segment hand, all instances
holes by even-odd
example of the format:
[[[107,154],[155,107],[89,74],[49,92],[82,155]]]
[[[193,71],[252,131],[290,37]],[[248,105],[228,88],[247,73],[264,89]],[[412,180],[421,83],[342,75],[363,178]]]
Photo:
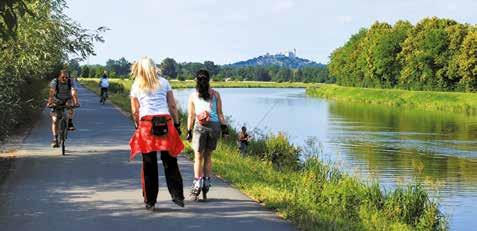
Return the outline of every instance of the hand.
[[[74,99],[74,98],[70,101],[72,105],[70,106],[75,107],[80,107],[80,103],[78,99]]]
[[[222,137],[225,137],[229,135],[229,133],[227,125],[223,124],[221,125]]]
[[[182,133],[180,127],[180,123],[174,123],[174,127],[176,128],[177,132],[179,135],[179,136],[183,134]]]
[[[192,137],[193,137],[191,129],[190,131],[189,129],[186,137],[186,140],[190,141],[188,142],[192,141]]]

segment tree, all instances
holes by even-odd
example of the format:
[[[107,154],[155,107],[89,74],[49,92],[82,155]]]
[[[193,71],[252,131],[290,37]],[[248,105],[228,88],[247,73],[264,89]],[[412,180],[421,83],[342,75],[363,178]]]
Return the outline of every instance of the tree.
[[[96,72],[97,67],[95,66],[90,66],[89,68],[89,72],[88,76],[92,78],[97,76],[96,75],[97,70]]]
[[[392,27],[386,23],[375,22],[369,29],[363,29],[358,33],[352,36],[345,45],[337,49],[331,54],[329,67],[330,81],[335,77],[338,84],[348,86],[371,87],[396,87],[414,90],[436,90],[453,91],[457,90],[476,91],[474,65],[477,55],[474,49],[474,34],[476,29],[467,24],[461,24],[453,20],[432,17],[423,19],[414,26],[406,21],[399,21]],[[306,79],[310,72],[304,70],[303,74]]]
[[[406,21],[398,21],[393,27],[386,23],[382,23],[378,22],[374,23],[368,31],[363,41],[363,46],[364,58],[366,62],[366,66],[364,70],[364,78],[363,87],[393,87],[397,84],[397,80],[401,69],[401,65],[397,59],[398,54],[401,52],[401,48],[400,44],[407,38],[409,32],[412,28],[412,24]]]
[[[89,73],[90,71],[88,65],[84,65],[82,66],[81,67],[81,74],[80,76],[85,78],[89,77]]]
[[[81,68],[77,59],[71,59],[68,64],[68,73],[69,71],[72,76],[79,76],[81,72]]]
[[[220,69],[219,70],[219,66],[215,65],[213,61],[205,61],[204,64],[205,69],[209,72],[211,76],[216,75],[218,74]]]
[[[462,77],[462,73],[460,72],[459,67],[461,60],[459,60],[463,57],[461,54],[463,51],[463,43],[466,36],[470,30],[469,25],[465,24],[456,24],[445,29],[448,35],[449,42],[447,55],[447,59],[444,66],[443,73],[441,80],[443,88],[451,90],[455,88],[463,87],[459,83]]]
[[[454,21],[446,19],[439,19],[434,17],[432,18],[427,18],[421,21],[415,26],[411,32],[412,36],[408,36],[402,45],[402,51],[398,56],[403,66],[399,80],[400,84],[403,88],[417,90],[447,90],[452,88],[448,79],[446,66],[451,57],[448,28],[458,23]]]
[[[297,69],[293,72],[293,81],[296,82],[302,82],[303,80],[303,72],[301,68]]]
[[[270,75],[268,73],[265,69],[266,68],[261,67],[257,67],[259,68],[256,68],[255,73],[255,80],[260,81],[270,81],[271,79]]]
[[[176,68],[177,64],[175,60],[171,58],[165,58],[160,65],[160,67],[162,74],[171,78],[175,78],[174,79],[177,77],[177,73]]]
[[[459,72],[462,77],[459,83],[465,90],[469,92],[473,91],[477,91],[477,27],[474,27],[467,35],[464,40],[462,46],[461,52],[459,56]]]
[[[124,57],[123,57],[118,60],[108,59],[108,62],[107,60],[105,68],[108,72],[112,73],[109,75],[115,74],[118,76],[127,76],[129,73],[131,65],[131,63],[127,61]]]
[[[121,76],[125,76],[129,75],[131,66],[132,64],[123,57],[122,57],[117,61],[118,69],[114,71]]]
[[[27,120],[32,113],[27,111],[38,107],[39,102],[30,100],[34,96],[41,95],[40,91],[29,83],[38,79],[45,79],[57,74],[71,58],[75,58],[79,61],[90,55],[94,54],[93,43],[103,41],[101,34],[106,28],[100,28],[92,31],[84,28],[63,13],[67,3],[62,0],[11,0],[5,1],[1,0],[0,5],[0,94],[2,96],[0,102],[0,119],[7,122],[0,124],[0,140],[12,128],[20,122]]]
[[[276,76],[273,77],[272,80],[278,82],[287,82],[291,80],[291,76],[292,76],[291,72],[289,68],[279,68],[281,69],[277,72]]]
[[[105,68],[102,66],[98,65],[95,69],[94,76],[92,77],[100,77],[104,74]]]
[[[331,76],[335,77],[338,83],[342,85],[349,86],[363,86],[364,72],[365,66],[365,59],[363,53],[363,47],[362,43],[367,33],[367,29],[362,28],[357,34],[353,35],[350,39],[344,46],[337,49],[332,53],[330,58],[330,62],[328,66]]]
[[[17,34],[18,21],[26,14],[32,15],[34,14],[30,11],[26,1],[18,0],[11,0],[7,1],[0,1],[0,18],[3,20],[0,20],[0,36],[4,39],[16,38]]]

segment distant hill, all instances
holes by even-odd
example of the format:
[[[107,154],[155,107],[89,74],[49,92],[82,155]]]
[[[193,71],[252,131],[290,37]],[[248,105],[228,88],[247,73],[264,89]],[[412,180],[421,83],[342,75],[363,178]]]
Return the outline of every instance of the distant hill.
[[[239,67],[260,66],[276,66],[292,68],[298,68],[306,66],[326,66],[323,64],[317,63],[313,61],[306,59],[300,58],[295,55],[296,53],[291,52],[287,55],[281,54],[270,55],[268,54],[254,58],[244,61],[237,62],[232,64],[226,65],[224,66],[235,67]]]

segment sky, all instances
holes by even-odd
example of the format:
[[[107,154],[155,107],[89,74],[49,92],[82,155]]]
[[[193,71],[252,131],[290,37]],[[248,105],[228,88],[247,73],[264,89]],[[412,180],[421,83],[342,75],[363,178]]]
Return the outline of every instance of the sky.
[[[143,56],[149,56],[159,63],[166,57],[170,57],[179,62],[202,62],[208,60],[213,61],[217,64],[227,64],[245,60],[267,53],[273,54],[296,49],[297,56],[326,64],[332,51],[341,46],[361,28],[368,27],[376,21],[388,22],[392,24],[399,20],[409,20],[414,24],[426,17],[434,16],[453,19],[462,23],[477,24],[477,0],[329,0],[181,0],[166,1],[162,0],[67,0],[69,8],[65,12],[84,27],[94,29],[104,25],[111,29],[104,34],[105,43],[95,44],[96,56],[90,56],[84,63],[104,65],[108,59],[117,59],[124,57],[131,62]]]

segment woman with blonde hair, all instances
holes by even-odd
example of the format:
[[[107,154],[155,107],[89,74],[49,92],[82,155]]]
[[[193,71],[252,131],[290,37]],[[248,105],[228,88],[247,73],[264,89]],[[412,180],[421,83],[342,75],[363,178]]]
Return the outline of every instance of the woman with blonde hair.
[[[134,78],[134,82],[131,88],[131,110],[136,129],[130,141],[131,153],[130,159],[134,158],[136,154],[141,153],[143,161],[141,177],[144,201],[148,210],[154,210],[155,205],[158,193],[158,175],[157,152],[160,152],[160,156],[164,166],[166,180],[173,202],[184,208],[183,182],[176,158],[184,148],[184,146],[180,138],[180,122],[171,86],[166,79],[157,75],[157,70],[156,65],[152,59],[145,57],[135,62],[132,66],[131,70],[131,74]]]

